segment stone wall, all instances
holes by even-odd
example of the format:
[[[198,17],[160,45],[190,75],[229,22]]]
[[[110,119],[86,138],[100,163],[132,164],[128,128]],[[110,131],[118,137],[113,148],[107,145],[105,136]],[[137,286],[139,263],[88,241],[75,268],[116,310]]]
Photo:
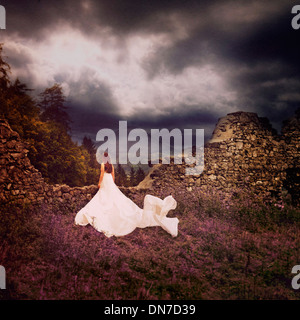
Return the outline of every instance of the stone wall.
[[[72,188],[66,185],[50,185],[45,182],[40,172],[32,166],[28,157],[27,158],[28,150],[26,144],[21,141],[19,134],[13,131],[5,120],[0,120],[0,202],[3,203],[11,202],[24,204],[29,203],[35,204],[41,202],[49,203],[56,202],[81,201],[89,200],[97,191],[97,186],[76,187]]]
[[[282,134],[278,135],[267,119],[258,117],[256,113],[244,112],[236,112],[219,119],[211,139],[204,147],[204,170],[201,175],[185,176],[186,165],[164,164],[154,166],[146,179],[148,188],[160,191],[167,185],[171,185],[175,188],[183,187],[188,191],[192,191],[196,187],[206,188],[211,186],[229,193],[239,188],[248,188],[258,194],[262,194],[267,197],[279,197],[282,191],[289,192],[295,201],[299,198],[299,182],[300,164],[299,157],[300,139],[299,110],[296,115],[283,123]],[[143,184],[139,184],[138,188],[143,188]]]
[[[269,123],[268,119],[258,117],[256,113],[242,112],[236,112],[219,119],[211,139],[204,147],[204,170],[200,175],[186,176],[185,171],[186,165],[165,164],[155,165],[150,171],[147,177],[135,188],[121,188],[126,195],[145,188],[154,192],[161,192],[165,187],[180,188],[191,192],[195,187],[206,188],[211,186],[229,193],[240,187],[250,187],[254,192],[276,197],[283,190],[288,191],[294,199],[299,199],[299,181],[300,163],[299,159],[300,141],[300,111],[298,110],[295,116],[283,123],[282,134],[278,135]],[[66,185],[50,185],[45,182],[40,172],[32,166],[27,156],[28,150],[17,133],[13,131],[5,120],[0,120],[0,202],[5,203],[13,201],[20,203],[63,203],[88,202],[98,190],[96,185],[72,188]]]
[[[300,199],[300,137],[300,109],[299,107],[294,116],[287,120],[283,121],[282,135],[286,143],[285,155],[285,159],[288,166],[286,173],[286,178],[283,183],[284,187],[287,189],[294,199]]]

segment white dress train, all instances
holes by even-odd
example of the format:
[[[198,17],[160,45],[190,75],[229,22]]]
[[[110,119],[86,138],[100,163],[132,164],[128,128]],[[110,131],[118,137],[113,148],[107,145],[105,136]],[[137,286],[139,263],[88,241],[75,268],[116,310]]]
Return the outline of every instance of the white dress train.
[[[160,226],[174,237],[178,236],[178,218],[170,218],[166,217],[169,211],[176,208],[177,204],[176,200],[170,195],[163,200],[157,197],[149,195],[145,195],[143,209],[137,206],[132,200],[128,198],[122,193],[114,182],[111,174],[105,172],[101,184],[100,188],[92,199],[76,214],[75,221],[77,225],[85,225],[90,224],[98,231],[104,233],[107,237],[116,236],[123,236],[129,234],[137,227],[142,228],[154,226]]]

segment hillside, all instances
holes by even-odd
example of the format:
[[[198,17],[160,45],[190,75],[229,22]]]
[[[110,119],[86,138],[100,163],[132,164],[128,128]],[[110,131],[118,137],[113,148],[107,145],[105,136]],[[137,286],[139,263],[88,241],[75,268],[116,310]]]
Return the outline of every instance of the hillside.
[[[178,202],[177,208],[168,216],[176,216],[180,220],[178,237],[173,238],[159,227],[137,229],[127,236],[107,238],[90,226],[84,227],[74,225],[74,216],[81,206],[78,202],[71,211],[62,205],[43,205],[34,208],[26,207],[21,210],[11,206],[1,206],[0,240],[0,261],[7,269],[7,290],[0,292],[0,297],[6,299],[179,299],[299,299],[298,293],[291,289],[291,269],[299,260],[299,212],[286,202],[282,208],[275,203],[268,207],[261,199],[251,200],[248,193],[241,193],[228,204],[224,203],[219,193],[212,190],[207,193],[200,192],[188,193],[172,193]],[[142,206],[144,194],[136,193],[129,195],[138,205]],[[165,193],[173,192],[166,189]]]

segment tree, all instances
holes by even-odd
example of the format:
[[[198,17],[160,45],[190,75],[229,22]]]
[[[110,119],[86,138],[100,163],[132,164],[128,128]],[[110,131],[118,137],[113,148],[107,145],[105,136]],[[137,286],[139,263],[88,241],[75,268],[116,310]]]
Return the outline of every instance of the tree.
[[[134,167],[131,167],[130,172],[129,180],[130,182],[130,186],[135,186],[136,182],[136,179]]]
[[[10,73],[10,66],[4,61],[2,56],[3,52],[3,48],[1,42],[0,45],[0,116],[5,117],[5,113],[7,112],[8,106],[7,99],[8,101],[7,93],[8,95],[8,89],[10,85],[10,82],[8,74]]]
[[[77,143],[73,142],[68,132],[70,120],[64,106],[65,98],[63,94],[61,86],[57,84],[51,88],[47,89],[41,94],[42,98],[39,106],[29,94],[31,90],[17,79],[13,84],[9,78],[10,66],[2,59],[2,46],[0,43],[0,117],[4,117],[8,122],[13,130],[17,131],[29,150],[28,156],[31,162],[42,174],[45,179],[48,183],[65,183],[71,186],[83,186],[87,184],[96,184],[99,177],[100,168],[96,163],[94,167],[89,163],[95,160],[95,151],[92,158],[92,148],[91,141],[87,140],[83,146],[78,146]],[[40,107],[44,108],[42,115]]]
[[[144,181],[145,175],[145,173],[141,167],[139,167],[136,173],[136,184],[139,184],[143,179]]]
[[[100,167],[98,161],[97,163],[96,154],[96,149],[94,144],[90,137],[88,137],[84,136],[82,143],[82,148],[87,152],[88,162],[87,160],[88,165],[87,170],[87,175],[86,180],[87,184],[96,184],[99,179],[100,171]]]
[[[119,186],[126,186],[128,185],[127,176],[125,171],[121,164],[118,163],[116,171],[115,180],[116,184]]]
[[[96,152],[94,143],[92,141],[90,137],[88,137],[84,136],[82,143],[83,147],[91,154],[94,154]]]
[[[99,166],[99,165],[96,158],[96,149],[94,144],[91,138],[89,137],[84,136],[83,140],[82,141],[82,147],[89,153],[90,157],[89,165],[94,168],[98,168]]]
[[[3,89],[4,90],[9,87],[10,82],[8,74],[10,73],[10,66],[4,61],[2,56],[3,54],[3,45],[4,44],[0,43],[0,92],[2,93]]]
[[[26,85],[22,83],[17,79],[14,83],[9,86],[1,96],[4,101],[0,105],[0,115],[8,120],[9,123],[13,130],[17,131],[24,140],[30,137],[32,133],[33,127],[33,123],[39,116],[39,109],[33,99],[28,93],[32,89],[28,89]]]
[[[52,87],[45,89],[45,91],[40,94],[41,98],[39,105],[43,111],[41,115],[41,121],[52,121],[62,126],[67,132],[70,131],[70,125],[71,121],[69,116],[67,112],[66,113],[67,108],[65,104],[66,99],[63,93],[63,90],[60,84],[55,83]]]

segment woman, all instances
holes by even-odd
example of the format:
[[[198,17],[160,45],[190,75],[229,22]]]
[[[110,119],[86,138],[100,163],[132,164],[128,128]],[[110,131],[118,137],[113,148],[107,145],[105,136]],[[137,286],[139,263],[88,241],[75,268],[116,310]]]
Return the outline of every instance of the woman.
[[[107,237],[116,236],[123,236],[132,232],[136,227],[143,228],[153,226],[160,226],[174,237],[178,235],[178,218],[170,218],[166,217],[168,211],[176,208],[177,204],[173,197],[169,196],[162,200],[156,197],[149,195],[145,196],[143,209],[139,208],[135,203],[124,195],[119,189],[114,182],[115,177],[114,168],[106,151],[101,164],[101,172],[98,186],[99,190],[87,205],[78,212],[75,218],[75,223],[83,226],[90,224],[97,230],[104,233]]]

